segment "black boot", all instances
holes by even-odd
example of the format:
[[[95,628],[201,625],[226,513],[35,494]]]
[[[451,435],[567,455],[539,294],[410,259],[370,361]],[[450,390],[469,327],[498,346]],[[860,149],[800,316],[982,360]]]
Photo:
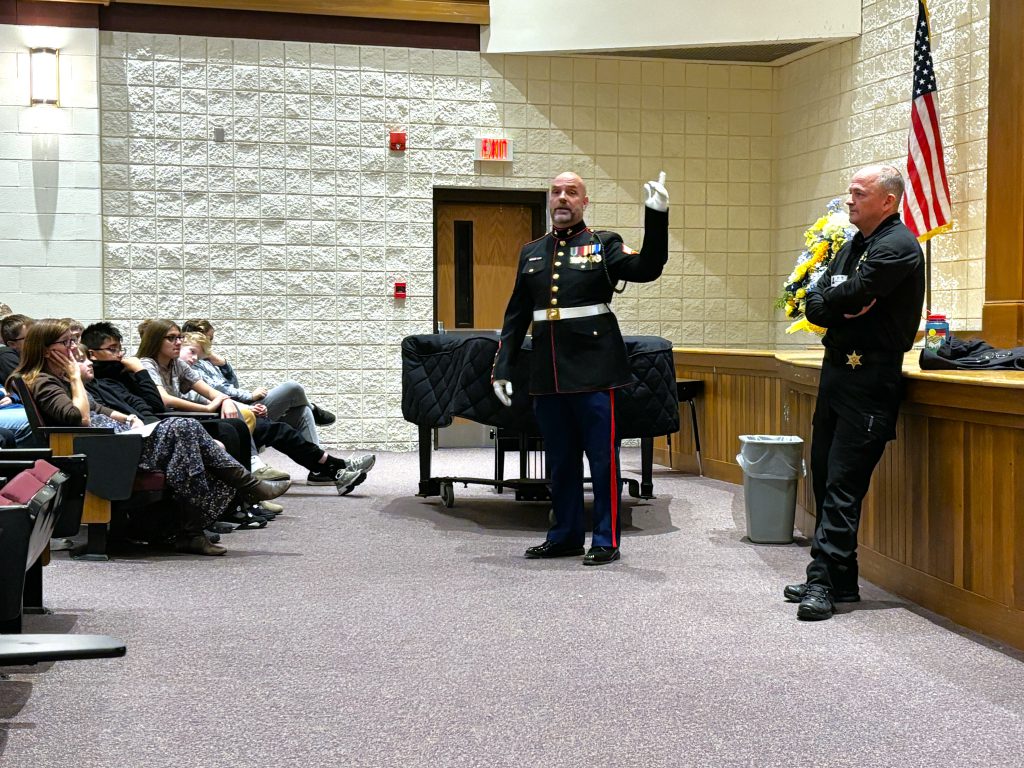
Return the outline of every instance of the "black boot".
[[[291,480],[272,481],[268,480],[259,480],[237,463],[233,465],[222,467],[210,467],[206,470],[213,476],[221,480],[231,487],[240,491],[240,495],[247,501],[252,502],[271,500],[284,494],[290,488]]]

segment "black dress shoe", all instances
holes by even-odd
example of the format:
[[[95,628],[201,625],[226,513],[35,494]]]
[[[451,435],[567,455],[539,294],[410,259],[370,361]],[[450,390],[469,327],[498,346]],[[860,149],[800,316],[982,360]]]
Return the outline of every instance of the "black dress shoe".
[[[525,557],[529,559],[549,558],[579,556],[584,554],[584,548],[580,546],[575,547],[550,541],[546,541],[540,545],[528,548],[525,552]]]
[[[814,621],[830,619],[836,609],[829,589],[821,584],[808,584],[797,610],[797,619]]]
[[[787,601],[792,602],[801,602],[805,594],[807,587],[805,583],[787,585],[784,589],[784,596]],[[858,591],[847,592],[832,590],[832,597],[834,603],[848,603],[859,602],[861,599]]]
[[[583,559],[583,564],[588,566],[608,564],[617,560],[620,558],[620,553],[617,547],[592,546]]]

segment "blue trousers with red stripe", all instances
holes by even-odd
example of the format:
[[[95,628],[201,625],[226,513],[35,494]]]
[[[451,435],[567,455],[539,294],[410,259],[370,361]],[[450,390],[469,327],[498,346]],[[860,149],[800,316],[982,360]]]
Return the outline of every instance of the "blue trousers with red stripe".
[[[583,458],[585,453],[590,466],[594,502],[592,546],[619,547],[619,513],[621,489],[619,469],[619,441],[615,433],[614,390],[534,396],[534,410],[544,441],[547,464],[550,471],[552,503],[556,521],[546,538],[556,544],[574,547],[583,546],[585,539],[584,517]]]

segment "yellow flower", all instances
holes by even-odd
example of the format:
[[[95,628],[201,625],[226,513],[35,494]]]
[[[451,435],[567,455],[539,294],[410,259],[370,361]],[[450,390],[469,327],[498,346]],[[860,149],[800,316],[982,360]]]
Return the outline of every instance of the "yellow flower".
[[[821,335],[825,333],[826,329],[815,325],[809,321],[806,317],[803,317],[793,323],[786,329],[786,333],[790,334],[802,331],[806,331]]]
[[[806,295],[806,290],[805,288],[801,288],[796,291],[795,297],[796,295],[796,298],[801,299],[805,297]]]

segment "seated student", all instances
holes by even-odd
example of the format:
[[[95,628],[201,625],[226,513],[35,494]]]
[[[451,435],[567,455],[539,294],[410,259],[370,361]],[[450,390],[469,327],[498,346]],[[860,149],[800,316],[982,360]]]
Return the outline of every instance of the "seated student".
[[[203,360],[207,362],[224,377],[222,386],[211,384],[214,388],[227,394],[234,399],[244,403],[260,400],[267,406],[270,418],[276,421],[283,420],[305,433],[305,437],[313,442],[319,442],[314,426],[325,426],[335,423],[336,416],[308,400],[305,390],[297,381],[287,381],[268,389],[263,387],[247,392],[241,389],[237,375],[226,358],[215,353],[212,349],[215,330],[208,319],[194,319],[183,322],[183,333],[200,333],[207,337],[209,343],[204,350]],[[298,422],[308,418],[313,419],[308,429]]]
[[[159,391],[166,409],[199,412],[215,412],[219,410],[223,419],[239,418],[245,420],[251,430],[254,426],[255,416],[266,410],[261,406],[245,407],[245,413],[226,395],[216,392],[202,381],[192,370],[179,359],[182,336],[176,324],[169,320],[146,319],[139,324],[138,328],[141,339],[137,356],[150,374]],[[250,468],[261,479],[290,479],[286,473],[263,464],[253,445]],[[199,397],[188,397],[193,390]]]
[[[298,430],[310,442],[319,443],[314,413],[301,384],[290,380],[269,389],[261,387],[254,390],[244,390],[226,379],[221,369],[211,362],[211,345],[208,337],[203,333],[186,331],[182,352],[183,358],[187,349],[191,348],[188,363],[208,385],[217,391],[226,394],[237,402],[249,405],[258,403],[266,408],[266,417],[274,421],[283,421]]]
[[[32,433],[24,407],[20,403],[16,403],[8,394],[4,387],[0,385],[0,428],[8,432],[18,446],[28,446],[33,442]]]
[[[34,322],[32,318],[22,314],[9,314],[0,321],[0,338],[4,345],[0,349],[0,384],[4,384],[18,365],[20,352],[22,346],[29,327]]]
[[[286,423],[298,430],[304,441],[319,446],[319,439],[312,421],[308,404],[301,386],[295,382],[286,382],[271,390],[259,404],[266,407],[266,418],[272,421]],[[208,361],[210,350],[208,338],[203,333],[191,332],[185,334],[185,340],[182,345],[180,358],[194,369],[207,384],[221,392],[240,392],[244,402],[252,402],[251,395],[228,384],[219,369]],[[333,471],[311,471],[307,478],[307,485],[322,485],[337,484],[337,473]],[[359,468],[361,472],[368,472],[375,464],[375,455],[365,454],[344,461],[344,465]],[[301,410],[300,427],[288,419],[288,410],[281,416],[280,403],[289,401],[301,403],[296,410]],[[254,434],[258,447],[263,445],[257,432],[260,428],[258,424]],[[257,390],[258,400],[264,397],[262,391]],[[361,483],[360,478],[350,488]],[[290,456],[287,450],[278,448]],[[266,427],[261,430],[266,434]],[[279,405],[275,412],[275,404]]]
[[[87,392],[100,404],[137,417],[146,425],[160,421],[158,414],[167,414],[160,395],[149,374],[138,358],[124,356],[120,333],[117,328],[106,322],[91,324],[82,334],[81,359],[89,361],[91,365],[88,375],[83,371]],[[248,428],[240,419],[204,419],[199,423],[212,437],[221,443],[229,455],[244,466],[249,466],[254,448]],[[267,521],[283,511],[283,506],[264,500],[246,509],[233,509],[223,515],[221,521],[213,526],[213,531],[224,532],[233,530],[236,525],[243,528],[264,527]],[[285,477],[267,478],[256,475],[259,479],[289,479]]]
[[[83,330],[82,343],[85,358],[93,362],[95,380],[86,386],[96,400],[110,407],[136,415],[146,424],[158,422],[157,415],[167,411],[160,394],[149,373],[139,358],[125,355],[120,331],[110,323],[101,321],[90,325]],[[250,449],[250,434],[248,428],[237,419],[202,420],[201,424],[213,437],[223,443],[228,453],[245,466],[249,463]]]
[[[268,414],[258,417],[253,432],[253,440],[258,448],[269,444],[309,470],[307,485],[335,485],[340,495],[346,495],[365,480],[366,474],[375,464],[375,456],[371,453],[347,459],[342,459],[331,456],[316,443],[309,440],[299,431],[283,421],[273,421]],[[199,352],[207,340],[203,334],[189,333],[181,347],[180,359],[199,372]]]
[[[183,519],[176,544],[179,551],[208,555],[222,555],[225,549],[210,542],[202,531],[240,497],[248,502],[275,498],[286,491],[290,483],[261,481],[254,477],[224,451],[195,420],[171,418],[160,422],[144,437],[139,466],[142,470],[164,472],[168,486],[177,500]],[[22,350],[21,363],[13,375],[25,382],[46,422],[53,425],[90,426],[95,411],[98,421],[131,427],[138,418],[91,402],[83,381],[79,365],[72,357],[73,342],[68,323],[58,320],[41,320],[30,328]]]

